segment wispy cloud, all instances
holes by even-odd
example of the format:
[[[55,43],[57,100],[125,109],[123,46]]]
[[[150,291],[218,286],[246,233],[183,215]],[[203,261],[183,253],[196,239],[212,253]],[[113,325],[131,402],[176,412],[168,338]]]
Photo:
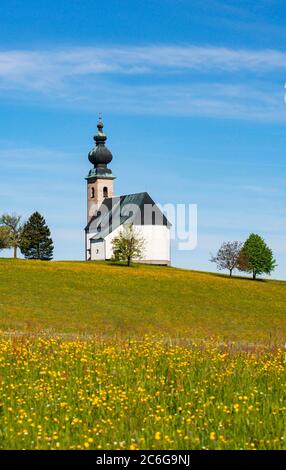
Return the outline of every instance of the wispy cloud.
[[[286,109],[283,100],[283,84],[286,77],[286,53],[278,50],[239,50],[219,47],[175,46],[163,46],[90,48],[89,47],[35,51],[0,51],[0,96],[4,99],[45,100],[53,106],[70,106],[90,110],[96,106],[102,109],[115,112],[168,114],[231,117],[249,119],[286,120]]]
[[[89,74],[126,73],[138,74],[154,72],[160,68],[182,70],[190,69],[195,70],[219,70],[231,72],[245,70],[255,72],[268,72],[274,69],[286,69],[286,52],[268,49],[262,50],[233,49],[220,47],[176,46],[162,46],[128,47],[124,46],[104,48],[85,47],[72,49],[33,51],[0,51],[0,76],[18,79],[40,72],[43,76],[44,80],[48,82],[53,80],[53,76],[60,77],[77,76]]]
[[[7,169],[21,171],[25,170],[29,171],[32,170],[36,171],[39,170],[47,172],[55,172],[59,170],[63,170],[67,167],[67,163],[71,158],[71,154],[63,151],[39,147],[29,147],[5,145],[0,140],[0,155],[1,169]],[[52,159],[53,165],[49,164]]]

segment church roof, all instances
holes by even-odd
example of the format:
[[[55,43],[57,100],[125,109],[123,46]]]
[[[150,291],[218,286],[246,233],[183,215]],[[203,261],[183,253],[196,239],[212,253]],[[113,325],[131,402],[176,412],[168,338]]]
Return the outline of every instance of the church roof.
[[[171,224],[147,192],[141,192],[143,193],[138,193],[109,198],[105,198],[96,215],[92,217],[85,229],[88,232],[95,232],[93,239],[103,239],[110,233],[124,223],[132,223],[135,225],[164,225],[170,227]]]

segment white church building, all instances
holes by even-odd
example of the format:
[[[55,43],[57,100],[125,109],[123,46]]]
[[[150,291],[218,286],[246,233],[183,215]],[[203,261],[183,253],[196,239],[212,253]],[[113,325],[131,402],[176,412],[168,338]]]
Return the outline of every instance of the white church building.
[[[170,236],[171,225],[165,216],[147,192],[143,192],[119,196],[114,196],[113,184],[115,177],[107,166],[113,159],[112,154],[105,144],[107,138],[103,131],[103,124],[100,117],[97,127],[98,131],[94,138],[96,146],[88,153],[89,160],[94,166],[86,177],[87,183],[87,225],[85,229],[85,242],[86,260],[110,260],[113,254],[112,242],[122,229],[123,224],[133,224],[135,230],[144,238],[144,248],[141,259],[136,261],[148,264],[170,265],[171,261]]]

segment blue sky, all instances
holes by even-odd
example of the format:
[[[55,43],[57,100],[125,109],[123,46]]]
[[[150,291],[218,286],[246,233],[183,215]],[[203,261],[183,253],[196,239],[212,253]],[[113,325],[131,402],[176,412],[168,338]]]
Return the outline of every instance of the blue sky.
[[[198,245],[195,251],[181,252],[173,245],[173,264],[194,269],[215,270],[209,259],[224,240],[243,240],[253,231],[262,235],[273,250],[279,266],[272,277],[286,279],[286,191],[285,187],[286,107],[284,99],[286,75],[286,5],[284,1],[156,0],[133,1],[40,0],[27,2],[11,0],[0,2],[0,55],[0,212],[16,212],[27,218],[35,209],[43,213],[52,231],[56,259],[82,259],[84,255],[83,229],[86,219],[86,191],[84,178],[90,167],[86,154],[92,148],[98,113],[102,111],[109,145],[114,155],[112,168],[117,177],[116,194],[146,191],[159,203],[198,203]]]

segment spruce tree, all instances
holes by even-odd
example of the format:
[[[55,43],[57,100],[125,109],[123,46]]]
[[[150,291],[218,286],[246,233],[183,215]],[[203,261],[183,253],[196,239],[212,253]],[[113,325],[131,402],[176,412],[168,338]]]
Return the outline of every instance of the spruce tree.
[[[51,260],[53,257],[53,242],[50,236],[50,231],[47,225],[43,216],[35,211],[24,225],[21,236],[20,247],[21,251],[25,258],[30,259]]]
[[[268,247],[263,238],[256,234],[252,233],[245,242],[242,249],[240,254],[239,267],[240,270],[252,273],[254,281],[257,276],[264,273],[269,274],[274,270],[276,266],[276,262],[273,256],[272,250]]]

